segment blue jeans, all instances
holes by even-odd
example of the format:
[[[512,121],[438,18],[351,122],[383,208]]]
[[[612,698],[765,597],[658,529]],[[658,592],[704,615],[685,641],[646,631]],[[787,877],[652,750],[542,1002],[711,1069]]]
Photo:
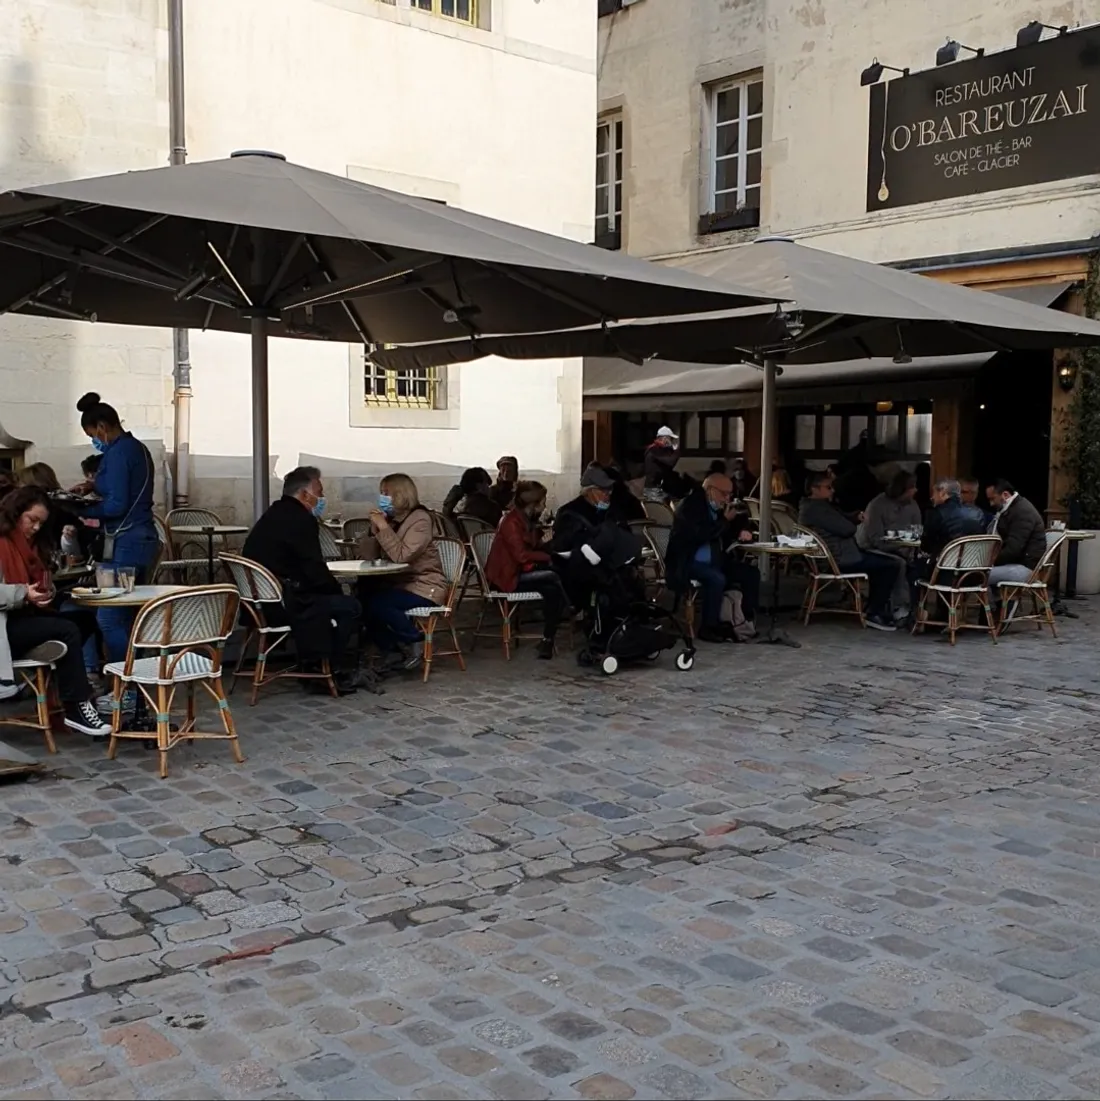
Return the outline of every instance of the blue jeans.
[[[113,557],[101,564],[117,568],[121,566],[134,567],[136,571],[136,584],[148,583],[148,569],[155,559],[159,546],[155,531],[150,536],[142,529],[129,531],[116,538]],[[125,661],[131,629],[138,609],[119,607],[101,607],[96,614],[103,640],[108,662]]]
[[[432,604],[431,602],[404,589],[394,587],[377,591],[369,599],[366,609],[366,618],[374,641],[384,649],[393,649],[395,642],[410,645],[420,640],[420,633],[407,614],[410,609]]]
[[[723,597],[728,586],[724,570],[712,564],[695,561],[690,566],[689,576],[691,580],[700,582],[700,600],[703,626],[707,628],[717,628],[720,622]]]

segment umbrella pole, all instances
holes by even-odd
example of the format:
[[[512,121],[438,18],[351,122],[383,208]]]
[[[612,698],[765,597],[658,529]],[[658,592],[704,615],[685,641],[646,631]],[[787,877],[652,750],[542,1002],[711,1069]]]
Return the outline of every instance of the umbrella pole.
[[[269,504],[270,483],[269,476],[268,349],[267,320],[261,313],[251,318],[252,377],[252,425],[254,522],[265,512]]]
[[[760,472],[759,487],[759,541],[764,542],[770,540],[772,509],[771,480],[771,468],[775,447],[776,427],[776,365],[774,359],[765,358],[764,363],[762,405]],[[766,556],[762,556],[768,569],[772,568]]]

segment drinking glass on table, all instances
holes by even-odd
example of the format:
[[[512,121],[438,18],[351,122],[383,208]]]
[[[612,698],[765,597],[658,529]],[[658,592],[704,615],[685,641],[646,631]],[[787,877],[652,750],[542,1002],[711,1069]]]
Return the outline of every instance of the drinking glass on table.
[[[101,589],[107,589],[115,587],[116,583],[116,572],[114,567],[98,565],[95,571],[96,586]]]
[[[136,567],[118,567],[117,572],[118,585],[126,592],[132,592],[135,586],[136,578]]]

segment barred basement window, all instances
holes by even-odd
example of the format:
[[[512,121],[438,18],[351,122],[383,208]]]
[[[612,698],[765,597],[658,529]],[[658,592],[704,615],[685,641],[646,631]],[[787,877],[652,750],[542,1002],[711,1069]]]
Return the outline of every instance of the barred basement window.
[[[454,19],[477,27],[477,0],[411,0],[411,5],[414,10],[420,10],[435,15]]]
[[[441,407],[440,398],[442,392],[437,371],[433,368],[388,369],[373,362],[367,353],[364,359],[364,386],[365,404],[372,407],[434,409]]]

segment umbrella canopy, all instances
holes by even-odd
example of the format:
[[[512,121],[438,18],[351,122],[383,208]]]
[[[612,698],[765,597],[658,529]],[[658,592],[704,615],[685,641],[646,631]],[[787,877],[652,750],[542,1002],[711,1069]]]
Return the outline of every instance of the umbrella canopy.
[[[270,334],[375,343],[438,340],[460,333],[504,333],[563,328],[619,318],[730,308],[766,298],[700,276],[296,165],[276,155],[247,153],[223,159],[28,188],[0,196],[0,311],[95,318],[105,322],[249,332],[251,314],[263,311]]]
[[[269,495],[268,456],[267,338],[269,334],[372,344],[443,339],[455,333],[511,333],[636,317],[727,308],[766,298],[706,278],[292,164],[280,155],[253,151],[223,159],[29,188],[0,195],[0,311],[157,327],[215,329],[252,333],[253,496],[256,516],[266,507]]]
[[[776,377],[778,364],[810,364],[879,357],[906,364],[914,357],[979,354],[1000,351],[1039,350],[1100,344],[1100,322],[807,247],[782,238],[763,238],[752,244],[719,252],[698,254],[675,262],[678,268],[750,288],[786,304],[781,311],[752,308],[705,315],[582,327],[571,332],[454,340],[440,344],[389,350],[378,357],[388,366],[425,365],[457,362],[491,354],[533,359],[560,355],[615,356],[640,363],[651,358],[714,364],[747,359],[763,363],[761,471],[770,469],[776,430]],[[761,479],[760,538],[766,540],[770,531],[770,479]]]
[[[424,366],[458,362],[489,354],[531,359],[563,355],[612,356],[639,361],[653,358],[700,363],[728,363],[743,359],[812,364],[873,357],[898,358],[980,354],[998,351],[1043,350],[1100,343],[1100,323],[1086,318],[842,256],[779,239],[767,239],[732,250],[698,255],[677,263],[680,268],[723,281],[729,279],[787,303],[782,311],[762,307],[581,327],[565,332],[454,339],[436,344],[389,349],[377,357],[388,366]]]

